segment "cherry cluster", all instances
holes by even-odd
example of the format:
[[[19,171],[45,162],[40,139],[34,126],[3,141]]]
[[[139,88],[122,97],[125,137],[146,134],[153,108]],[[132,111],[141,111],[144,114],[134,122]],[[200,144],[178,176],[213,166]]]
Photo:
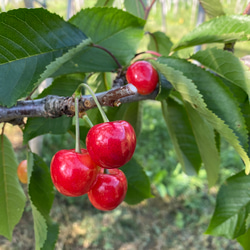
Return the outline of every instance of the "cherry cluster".
[[[121,120],[122,121],[106,122],[93,126],[89,131],[86,138],[86,149],[81,149],[81,153],[76,152],[74,149],[70,150],[59,150],[53,157],[51,163],[51,175],[53,183],[57,190],[64,195],[74,197],[83,195],[87,193],[90,201],[95,208],[102,210],[112,210],[118,206],[124,199],[127,191],[127,180],[125,175],[119,168],[128,162],[131,158],[135,150],[136,144],[136,137],[134,129],[128,122]]]
[[[64,149],[57,152],[52,158],[50,169],[52,181],[57,190],[62,194],[68,196],[75,197],[88,194],[89,199],[93,206],[100,210],[112,210],[118,206],[125,198],[128,186],[126,176],[119,168],[124,165],[132,158],[136,145],[136,135],[132,126],[124,120],[109,122],[102,109],[99,105],[96,98],[97,105],[103,117],[105,122],[92,126],[88,132],[86,139],[86,149],[80,149],[78,140],[77,148],[68,150]],[[139,94],[146,95],[152,93],[155,89],[159,80],[157,72],[148,61],[137,61],[129,66],[126,73],[127,81],[135,86]],[[19,178],[22,183],[27,183],[27,159],[19,164],[17,172]],[[92,93],[94,100],[95,98],[94,93]]]

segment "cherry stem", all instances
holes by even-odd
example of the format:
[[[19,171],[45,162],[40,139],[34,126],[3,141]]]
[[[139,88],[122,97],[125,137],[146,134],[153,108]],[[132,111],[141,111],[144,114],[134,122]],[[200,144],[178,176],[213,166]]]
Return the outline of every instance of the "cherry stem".
[[[151,51],[150,50],[146,51],[140,52],[134,55],[136,56],[133,57],[136,57],[143,54],[150,54],[154,55],[158,57],[159,57],[163,56],[159,53],[155,51]]]
[[[116,63],[118,67],[118,68],[122,68],[122,66],[118,60],[114,55],[112,52],[105,48],[99,45],[93,43],[92,46],[93,47],[98,48],[104,51],[110,55]]]
[[[88,115],[84,115],[83,118],[91,128],[92,127],[94,126],[90,119],[89,119]]]
[[[109,120],[106,115],[101,106],[95,94],[89,86],[90,85],[85,84],[84,82],[82,85],[87,88],[94,100],[101,114],[104,121],[105,122],[109,122]]]
[[[81,153],[80,144],[80,136],[79,121],[79,100],[76,96],[75,99],[75,129],[76,137],[75,152],[80,153]]]
[[[109,170],[108,169],[104,169],[104,174],[110,174]]]

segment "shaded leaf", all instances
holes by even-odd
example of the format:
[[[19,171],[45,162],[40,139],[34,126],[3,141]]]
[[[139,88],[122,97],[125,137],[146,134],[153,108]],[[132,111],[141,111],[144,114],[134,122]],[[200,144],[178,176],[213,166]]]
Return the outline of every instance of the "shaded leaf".
[[[112,85],[112,73],[108,72],[102,72],[98,73],[95,73],[89,77],[87,82],[89,86],[90,86],[94,93],[97,93],[106,91],[110,89],[111,89]]]
[[[156,62],[153,63],[157,70],[161,72],[171,83],[176,90],[176,91],[180,93],[184,101],[189,102],[193,108],[194,108],[199,112],[201,116],[209,122],[213,128],[219,132],[228,142],[228,143],[232,145],[238,153],[244,162],[246,167],[246,173],[249,173],[250,169],[250,160],[244,148],[238,138],[233,131],[226,123],[209,109],[208,108],[203,97],[197,88],[193,81],[184,76],[182,72],[169,67],[165,64],[161,64]]]
[[[210,48],[212,49],[207,49],[203,51],[200,51],[190,57],[196,60],[200,62],[200,63],[214,72],[225,79],[241,88],[250,96],[250,72],[248,68],[243,64],[244,63],[231,52],[215,48]]]
[[[171,48],[173,44],[170,39],[165,33],[158,31],[157,32],[149,33],[149,41],[148,46],[147,44],[149,50],[155,51],[159,53],[164,56],[168,56],[170,52]]]
[[[46,65],[46,69],[41,75],[41,76],[38,81],[39,83],[52,76],[57,76],[56,72],[62,68],[62,66],[68,63],[72,64],[71,65],[71,71],[68,70],[67,74],[68,73],[87,72],[83,69],[79,71],[79,65],[77,64],[72,63],[72,61],[74,57],[79,55],[84,49],[84,48],[92,43],[91,39],[89,38],[84,40],[76,47],[71,49],[66,53],[62,56],[58,58],[56,58],[56,60],[52,62],[47,66]],[[62,75],[66,74],[66,72],[62,73],[58,75]]]
[[[113,108],[113,107],[108,109],[107,115],[110,121],[123,120],[124,120],[130,123],[133,127],[137,136],[138,137],[141,131],[142,123],[142,118],[143,110],[142,103],[140,102],[133,102],[131,103],[127,103],[123,104],[117,108]]]
[[[32,211],[34,223],[34,227],[36,244],[35,243],[36,249],[53,249],[58,235],[58,226],[52,223],[49,215],[52,205],[54,198],[54,187],[50,176],[50,172],[48,167],[43,160],[37,154],[28,153],[28,166],[29,170],[28,174],[29,182],[28,191],[31,204]]]
[[[124,3],[126,10],[136,16],[140,18],[144,18],[145,14],[145,11],[142,4],[140,0],[125,0]],[[143,5],[147,5],[147,1],[146,0],[142,0],[142,2],[145,4]]]
[[[69,49],[75,46],[87,37],[82,32],[71,24],[64,21],[63,19],[56,15],[51,13],[44,9],[18,9],[7,12],[2,12],[0,15],[0,41],[1,45],[0,52],[0,104],[8,106],[14,105],[18,99],[25,96],[33,90],[41,74],[49,63]]]
[[[54,250],[55,248],[55,244],[56,244],[59,233],[59,225],[55,223],[54,223],[48,219],[47,222],[47,228],[48,232],[47,233],[47,237],[42,248],[42,249],[47,250]]]
[[[27,145],[28,141],[37,136],[49,133],[52,134],[63,134],[67,132],[70,127],[72,122],[72,118],[65,116],[61,116],[63,117],[55,118],[55,119],[39,117],[31,118],[28,119],[23,132],[23,143]]]
[[[222,16],[215,18],[203,23],[195,28],[194,30],[190,32],[181,39],[173,48],[173,50],[177,50],[189,47],[203,44],[208,43],[227,43],[244,40],[248,40],[250,33],[250,16],[242,15],[230,15],[226,16]]]
[[[51,85],[42,91],[43,92],[36,97],[38,98],[36,99],[45,97],[48,95],[68,96],[72,96],[75,91],[79,85],[83,82],[85,75],[83,74],[73,74],[71,75],[64,75],[55,79],[54,80]]]
[[[218,16],[225,15],[221,2],[217,0],[201,0],[199,1],[206,13],[210,18],[213,18]]]
[[[0,234],[9,239],[10,241],[12,238],[12,232],[15,226],[19,221],[22,215],[25,204],[26,197],[25,196],[19,181],[18,180],[17,171],[18,163],[14,151],[10,142],[5,135],[1,135],[0,138],[1,142],[0,155],[0,212]]]
[[[169,81],[160,73],[158,73],[159,77],[159,91],[155,99],[159,101],[165,100],[169,95],[170,94],[172,89],[173,89],[173,87]]]
[[[244,149],[247,150],[248,148],[248,143],[247,132],[244,118],[238,105],[238,103],[235,99],[233,95],[230,91],[221,80],[220,78],[215,76],[209,72],[183,59],[165,58],[162,57],[158,60],[178,70],[182,71],[182,74],[192,81],[202,96],[206,104],[207,108],[213,112],[217,116],[221,119],[232,129],[239,140]],[[196,110],[198,110],[200,106],[196,106]]]
[[[246,221],[250,213],[250,195],[249,191],[250,187],[250,176],[246,175],[244,171],[241,172],[227,179],[223,185],[221,186],[217,196],[215,210],[207,230],[206,229],[206,233],[217,236],[223,236],[232,239],[236,238],[246,233]]]
[[[141,202],[142,200],[153,197],[150,190],[150,182],[142,167],[136,160],[132,158],[128,163],[121,167],[121,170],[125,173],[128,183],[128,188],[125,200],[128,204],[133,205]]]
[[[243,249],[247,250],[250,249],[250,240],[249,242],[250,236],[250,228],[247,229],[249,230],[245,231],[247,232],[237,238],[237,240],[243,248]]]
[[[189,103],[185,103],[185,105],[188,115],[193,131],[199,150],[202,161],[204,164],[206,170],[208,182],[210,187],[211,187],[216,184],[217,178],[218,180],[220,162],[220,158],[219,153],[217,147],[215,135],[214,131],[210,124],[204,119],[202,118],[198,112],[197,113],[195,109],[193,109]]]
[[[182,167],[183,171],[187,174],[192,175],[197,174],[201,165],[201,159],[200,155],[195,139],[189,119],[185,110],[183,106],[179,104],[171,98],[168,98],[167,101],[162,101],[162,110],[165,121],[174,147],[179,161]]]

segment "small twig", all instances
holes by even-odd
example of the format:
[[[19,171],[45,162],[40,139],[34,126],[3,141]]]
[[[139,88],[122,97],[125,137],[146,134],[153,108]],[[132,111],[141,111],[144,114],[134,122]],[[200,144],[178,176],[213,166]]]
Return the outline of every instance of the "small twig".
[[[144,12],[146,11],[146,7],[143,1],[144,0],[139,0],[143,8]]]
[[[4,123],[2,127],[2,134],[4,134],[4,131],[6,123]]]
[[[250,2],[249,2],[243,13],[243,15],[250,15]]]
[[[122,66],[117,59],[113,54],[112,52],[111,52],[107,49],[101,46],[96,44],[92,44],[92,48],[93,47],[101,49],[106,52],[113,58],[116,63],[118,67],[118,68],[122,68]]]
[[[150,7],[149,5],[145,10],[145,14],[144,19],[147,20],[149,13],[152,8],[152,7],[156,1],[157,0],[152,0],[151,5],[150,3]]]
[[[159,53],[154,51],[147,50],[149,51],[143,51],[135,54],[134,58],[140,55],[145,54],[150,54],[154,55],[158,57],[159,57],[163,56]]]

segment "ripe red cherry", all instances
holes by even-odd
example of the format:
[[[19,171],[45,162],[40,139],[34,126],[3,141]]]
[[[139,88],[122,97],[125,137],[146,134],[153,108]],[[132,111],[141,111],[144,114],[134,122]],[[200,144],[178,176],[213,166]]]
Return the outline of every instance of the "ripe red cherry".
[[[110,169],[108,174],[103,173],[103,171],[100,173],[98,175],[95,183],[91,189],[88,193],[88,196],[90,201],[95,208],[106,211],[115,209],[124,199],[126,195],[127,189],[127,180],[125,174],[119,169]]]
[[[128,82],[129,83],[133,84],[137,89],[138,93],[143,95],[147,95],[153,92],[155,89],[159,80],[158,74],[157,72],[148,61],[137,61],[129,66],[126,73],[126,78]]]
[[[135,132],[132,126],[126,121],[120,120],[121,121],[107,122],[99,124],[92,127],[89,131],[86,138],[86,146],[90,156],[97,165],[107,169],[118,168],[122,166],[128,162],[132,157],[135,150],[136,144],[136,137]]]
[[[57,190],[64,195],[69,196],[75,197],[76,196],[80,196],[87,193],[90,189],[95,181],[97,175],[100,169],[92,160],[89,155],[86,149],[81,149],[82,153],[78,153],[73,149],[69,150],[61,150],[56,153],[53,157],[51,163],[51,169],[50,167],[52,181]]]
[[[28,180],[27,169],[27,160],[23,160],[23,162],[22,160],[18,166],[17,170],[17,174],[20,181],[21,182],[24,184],[27,184]]]

